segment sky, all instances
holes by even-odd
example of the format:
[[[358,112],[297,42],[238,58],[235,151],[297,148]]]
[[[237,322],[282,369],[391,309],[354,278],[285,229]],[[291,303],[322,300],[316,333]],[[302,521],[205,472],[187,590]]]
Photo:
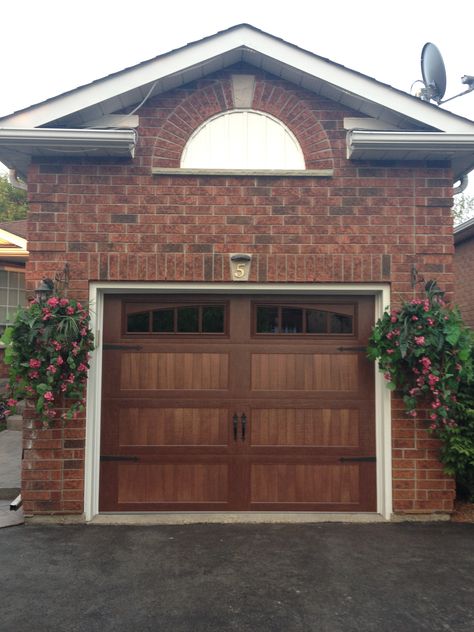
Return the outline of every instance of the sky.
[[[473,0],[453,0],[447,3],[430,0],[401,0],[390,2],[368,0],[308,1],[296,0],[276,2],[242,0],[232,3],[204,0],[199,1],[121,0],[23,0],[20,4],[11,0],[1,6],[0,57],[3,61],[0,97],[0,117],[10,113],[234,25],[245,22],[308,50],[410,93],[413,83],[421,78],[420,59],[422,46],[430,40],[442,52],[447,74],[446,99],[467,88],[461,81],[462,75],[474,75],[474,48],[473,44],[474,4]],[[444,108],[474,120],[474,92],[446,104]],[[474,196],[474,171],[467,192]]]

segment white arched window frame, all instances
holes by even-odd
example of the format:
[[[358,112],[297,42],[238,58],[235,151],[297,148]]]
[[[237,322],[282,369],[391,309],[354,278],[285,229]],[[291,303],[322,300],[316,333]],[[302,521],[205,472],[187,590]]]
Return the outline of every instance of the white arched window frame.
[[[280,121],[269,114],[254,110],[239,110],[226,111],[208,119],[192,134],[183,150],[180,167],[184,169],[259,170],[305,170],[305,161],[301,146],[292,132]]]

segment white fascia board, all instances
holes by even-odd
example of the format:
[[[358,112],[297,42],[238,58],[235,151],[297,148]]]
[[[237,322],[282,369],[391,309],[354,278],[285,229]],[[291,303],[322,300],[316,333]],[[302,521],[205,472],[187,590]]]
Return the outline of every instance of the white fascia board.
[[[1,239],[14,245],[26,252],[27,248],[27,240],[17,235],[6,230],[0,228],[0,239]],[[0,252],[4,252],[5,249],[1,249]],[[16,253],[18,249],[14,249]]]
[[[474,152],[474,132],[466,133],[422,132],[368,131],[353,130],[347,133],[347,158],[356,158],[359,153],[370,151],[376,152],[397,151],[420,151],[458,154],[469,152]]]
[[[166,77],[203,64],[230,51],[247,50],[276,60],[280,64],[317,78],[338,88],[408,117],[425,125],[448,132],[474,132],[474,122],[468,121],[368,77],[327,60],[247,25],[242,25],[192,44],[139,65],[52,99],[2,119],[2,126],[15,127],[38,127],[130,91],[157,82]]]
[[[133,156],[136,140],[136,134],[134,130],[107,130],[42,128],[24,129],[0,128],[0,146],[13,147],[23,146],[30,147],[52,147],[64,150],[71,149],[75,151],[83,149],[100,149],[122,151]]]

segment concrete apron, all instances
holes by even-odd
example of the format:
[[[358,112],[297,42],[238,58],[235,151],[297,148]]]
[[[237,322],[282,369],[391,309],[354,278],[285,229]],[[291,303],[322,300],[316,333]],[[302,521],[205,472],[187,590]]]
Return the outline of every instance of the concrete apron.
[[[94,517],[90,522],[86,522],[84,515],[44,515],[26,516],[24,521],[28,524],[76,524],[111,525],[169,525],[206,524],[286,524],[331,523],[353,523],[357,524],[401,522],[434,522],[449,521],[451,517],[448,513],[430,514],[402,514],[392,515],[391,519],[387,520],[379,514],[369,513],[302,513],[294,512],[282,513],[274,512],[208,513],[203,512],[183,513],[172,512],[151,513],[127,513],[121,514],[103,513]]]

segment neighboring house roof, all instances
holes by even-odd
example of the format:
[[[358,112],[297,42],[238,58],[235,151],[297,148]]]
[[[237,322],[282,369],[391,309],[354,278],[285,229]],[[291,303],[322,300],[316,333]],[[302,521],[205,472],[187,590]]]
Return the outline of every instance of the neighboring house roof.
[[[26,220],[21,220],[17,222],[5,222],[0,224],[0,264],[10,263],[19,264],[23,264],[28,259],[29,253],[27,249],[27,240],[18,234],[10,231],[17,228],[12,226],[12,224],[21,223],[20,230],[22,229],[26,231]],[[4,226],[7,226],[10,230],[5,229]]]
[[[12,234],[16,235],[23,238],[23,239],[27,239],[27,219],[21,220],[15,220],[0,222],[0,229],[7,231]]]
[[[454,227],[454,241],[455,245],[474,237],[474,217]]]
[[[340,103],[363,117],[350,120],[347,157],[354,159],[440,159],[452,161],[455,176],[459,177],[474,168],[474,123],[360,73],[312,53],[246,24],[241,24],[42,102],[0,119],[0,161],[25,173],[30,155],[51,155],[51,146],[64,152],[81,150],[86,155],[93,149],[95,155],[115,155],[132,156],[135,140],[131,129],[90,129],[114,127],[130,128],[136,126],[135,106],[150,98],[239,63],[245,63],[287,80],[305,89]],[[417,138],[415,145],[422,152],[414,158],[407,136],[411,133],[437,133],[435,137]],[[402,132],[402,137],[385,137],[386,130]],[[370,130],[370,139],[360,134],[360,130]],[[122,112],[122,117],[110,116]]]

